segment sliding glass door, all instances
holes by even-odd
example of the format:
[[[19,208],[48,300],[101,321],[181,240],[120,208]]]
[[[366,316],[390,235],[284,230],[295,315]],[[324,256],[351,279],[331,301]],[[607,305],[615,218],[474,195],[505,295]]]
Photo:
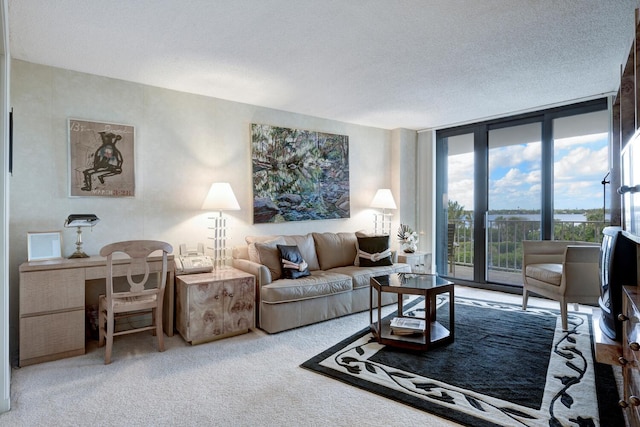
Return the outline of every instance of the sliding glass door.
[[[451,129],[437,131],[436,200],[437,211],[436,264],[438,274],[473,283],[521,286],[522,241],[547,239],[599,241],[602,227],[609,223],[606,192],[608,165],[608,113],[606,100],[597,100],[577,105]]]
[[[443,222],[441,233],[446,241],[446,262],[441,267],[446,268],[448,276],[469,280],[473,280],[474,254],[474,219],[473,215],[475,179],[474,136],[472,132],[447,138],[446,144],[448,151],[446,172],[446,181],[447,189],[445,193],[443,206],[446,211],[446,223]]]
[[[522,254],[518,246],[523,238],[539,238],[535,231],[540,230],[541,218],[542,184],[541,158],[542,154],[541,133],[541,122],[532,123],[489,130],[488,135],[488,206],[485,223],[486,257],[486,281],[515,284],[521,281],[520,263]]]

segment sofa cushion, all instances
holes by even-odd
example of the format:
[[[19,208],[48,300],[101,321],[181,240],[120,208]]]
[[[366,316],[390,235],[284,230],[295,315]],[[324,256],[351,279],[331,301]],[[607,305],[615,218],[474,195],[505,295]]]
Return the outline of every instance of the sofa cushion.
[[[317,233],[313,232],[313,237],[319,264],[321,270],[328,270],[332,268],[350,265],[353,265],[356,255],[356,240],[355,233],[348,233],[344,232],[338,233]]]
[[[389,236],[375,236],[371,237],[357,237],[357,241],[359,258],[359,265],[363,267],[378,266],[388,266],[392,265],[391,255],[389,245]]]
[[[310,275],[297,279],[282,279],[260,287],[260,298],[263,303],[272,304],[283,303],[328,296],[353,290],[351,278],[348,276],[336,273],[319,270],[312,271]]]
[[[316,252],[314,240],[312,234],[310,233],[304,235],[284,235],[283,237],[287,245],[297,245],[300,253],[309,266],[309,270],[311,271],[320,269]]]
[[[297,245],[279,245],[278,243],[277,247],[280,255],[282,272],[282,277],[289,279],[296,279],[310,275],[308,265],[301,255]]]
[[[562,275],[562,264],[557,264],[547,263],[545,264],[531,264],[526,266],[525,273],[526,276],[542,282],[549,283],[560,287]]]
[[[280,238],[285,239],[283,244],[290,245],[297,245],[302,256],[309,266],[309,271],[320,270],[313,237],[311,233],[304,235],[279,235],[257,236],[248,236],[244,239],[249,246],[249,252],[250,260],[260,263],[259,261],[254,261],[251,257],[253,252],[255,252],[255,243],[260,242],[265,242]]]
[[[353,289],[366,288],[370,286],[370,278],[372,277],[402,272],[407,273],[411,273],[411,267],[409,264],[401,263],[397,263],[390,266],[377,266],[369,267],[347,266],[335,268],[329,271],[333,273],[338,273],[350,276],[352,279],[352,285]]]
[[[279,244],[284,245],[286,241],[281,237],[276,238],[276,239],[265,242],[255,242],[255,249],[258,256],[258,260],[257,262],[267,267],[271,274],[271,278],[273,281],[277,280],[282,276],[280,256],[277,246]]]

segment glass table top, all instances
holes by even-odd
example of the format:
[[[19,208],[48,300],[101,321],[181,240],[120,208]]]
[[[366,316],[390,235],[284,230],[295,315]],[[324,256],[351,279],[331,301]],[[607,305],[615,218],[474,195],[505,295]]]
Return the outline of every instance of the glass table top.
[[[373,277],[372,280],[382,287],[404,288],[411,289],[423,289],[423,290],[436,288],[453,284],[453,282],[444,279],[437,275],[431,274],[409,273],[395,273],[387,275]]]

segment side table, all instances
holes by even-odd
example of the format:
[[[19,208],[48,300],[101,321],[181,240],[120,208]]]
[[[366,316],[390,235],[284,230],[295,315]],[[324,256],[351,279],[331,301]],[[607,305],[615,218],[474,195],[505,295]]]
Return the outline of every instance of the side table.
[[[415,273],[431,273],[431,253],[424,252],[418,251],[411,253],[407,253],[402,251],[398,251],[397,257],[399,263],[408,263],[411,267],[411,271]]]
[[[192,345],[215,340],[244,333],[255,327],[255,276],[233,268],[224,268],[205,273],[176,276],[176,328],[183,338]]]
[[[454,283],[435,275],[423,274],[396,273],[383,276],[370,277],[370,299],[369,318],[371,331],[379,343],[413,350],[425,351],[436,346],[454,342]],[[403,305],[403,295],[419,295],[424,298],[425,324],[425,330],[411,335],[395,335],[390,325],[390,317],[382,319],[381,292],[395,293],[398,297],[397,317],[406,317]],[[448,328],[441,324],[436,318],[436,297],[440,294],[447,294],[449,311]],[[377,301],[374,297],[374,292],[376,293]],[[374,319],[374,310],[376,314]]]

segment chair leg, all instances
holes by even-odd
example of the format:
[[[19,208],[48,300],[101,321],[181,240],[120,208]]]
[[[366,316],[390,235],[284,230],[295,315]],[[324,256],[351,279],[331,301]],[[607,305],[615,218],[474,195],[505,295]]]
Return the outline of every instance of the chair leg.
[[[99,300],[99,308],[98,306],[99,314],[99,319],[98,324],[99,334],[98,347],[103,347],[105,344],[105,324],[106,320],[105,315],[105,311],[104,303],[102,297]]]
[[[529,291],[525,288],[523,286],[523,294],[522,309],[526,311],[528,302],[528,296]]]
[[[562,327],[563,331],[567,331],[568,329],[568,314],[567,305],[566,301],[561,300],[560,302],[560,306],[562,323]]]
[[[158,351],[162,352],[165,350],[164,345],[164,337],[162,319],[161,313],[162,312],[158,313],[158,309],[153,309],[153,316],[155,323],[156,328],[155,331],[157,337],[158,345]]]
[[[111,364],[111,357],[113,344],[114,322],[115,324],[113,312],[112,314],[111,310],[107,315],[107,327],[105,355],[105,364]]]

